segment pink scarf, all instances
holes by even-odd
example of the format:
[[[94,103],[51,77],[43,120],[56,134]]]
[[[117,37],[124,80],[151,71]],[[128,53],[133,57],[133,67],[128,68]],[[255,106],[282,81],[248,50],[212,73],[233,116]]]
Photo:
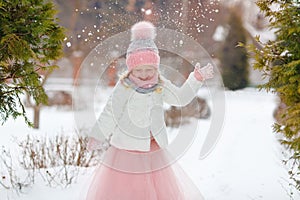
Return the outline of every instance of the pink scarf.
[[[150,79],[145,81],[140,79],[136,77],[131,74],[129,74],[129,78],[137,87],[144,88],[150,88],[156,84],[158,83],[158,73],[157,73]]]

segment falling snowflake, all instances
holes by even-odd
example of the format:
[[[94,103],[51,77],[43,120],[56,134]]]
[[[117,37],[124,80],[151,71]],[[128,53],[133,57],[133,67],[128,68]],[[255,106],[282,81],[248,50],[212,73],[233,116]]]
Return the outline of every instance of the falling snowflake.
[[[72,46],[71,42],[67,42],[66,45],[67,47],[71,47]]]

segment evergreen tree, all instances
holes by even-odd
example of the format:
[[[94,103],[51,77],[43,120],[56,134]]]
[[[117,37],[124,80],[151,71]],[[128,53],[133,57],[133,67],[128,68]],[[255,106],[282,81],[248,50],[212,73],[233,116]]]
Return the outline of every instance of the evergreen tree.
[[[246,43],[246,33],[243,27],[243,23],[242,22],[241,17],[234,9],[230,10],[230,14],[228,23],[229,27],[229,31],[222,48],[220,58],[222,73],[223,80],[224,84],[228,89],[233,90],[241,89],[246,87],[248,83],[248,64],[247,53],[245,49],[237,46],[239,42]]]
[[[42,86],[43,75],[50,72],[56,67],[51,63],[62,55],[62,43],[64,36],[63,29],[58,25],[55,17],[56,11],[52,2],[45,0],[0,0],[0,90],[0,119],[2,124],[10,117],[15,118],[19,116],[23,116],[27,124],[32,125],[26,116],[24,105],[22,101],[23,94],[27,93],[32,97],[36,104],[47,103],[47,97]]]
[[[262,12],[268,17],[270,22],[269,27],[275,30],[276,39],[265,44],[259,41],[259,37],[256,39],[262,44],[263,49],[259,50],[253,46],[248,46],[249,51],[251,51],[255,60],[254,68],[264,72],[265,76],[269,78],[268,82],[260,86],[268,91],[272,91],[278,94],[281,101],[285,106],[283,113],[280,120],[274,124],[274,131],[282,136],[281,142],[287,150],[287,154],[292,156],[288,157],[284,162],[290,166],[289,174],[295,184],[297,189],[300,190],[300,114],[300,2],[296,0],[259,0],[257,4]]]

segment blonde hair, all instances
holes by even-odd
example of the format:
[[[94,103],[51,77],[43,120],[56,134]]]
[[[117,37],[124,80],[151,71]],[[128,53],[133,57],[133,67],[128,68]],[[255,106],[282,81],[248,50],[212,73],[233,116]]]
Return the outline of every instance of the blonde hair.
[[[119,80],[123,80],[123,79],[128,77],[130,73],[131,72],[127,70],[125,71],[124,71],[119,74],[118,73]]]

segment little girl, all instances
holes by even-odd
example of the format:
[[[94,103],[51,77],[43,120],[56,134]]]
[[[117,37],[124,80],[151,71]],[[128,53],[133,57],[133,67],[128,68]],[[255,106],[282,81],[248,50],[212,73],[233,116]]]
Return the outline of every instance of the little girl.
[[[127,50],[126,61],[128,71],[117,83],[107,103],[99,117],[89,136],[88,148],[92,150],[101,148],[106,150],[103,158],[103,162],[96,171],[88,191],[86,200],[199,200],[204,199],[198,189],[179,166],[170,162],[169,155],[164,149],[168,144],[168,140],[164,118],[163,101],[171,105],[183,106],[189,103],[195,96],[198,90],[205,80],[213,77],[213,68],[210,63],[201,69],[198,63],[193,72],[191,72],[187,80],[180,88],[175,86],[168,80],[159,74],[160,58],[157,47],[154,41],[156,34],[156,30],[152,23],[144,21],[135,24],[131,30],[131,42]]]

